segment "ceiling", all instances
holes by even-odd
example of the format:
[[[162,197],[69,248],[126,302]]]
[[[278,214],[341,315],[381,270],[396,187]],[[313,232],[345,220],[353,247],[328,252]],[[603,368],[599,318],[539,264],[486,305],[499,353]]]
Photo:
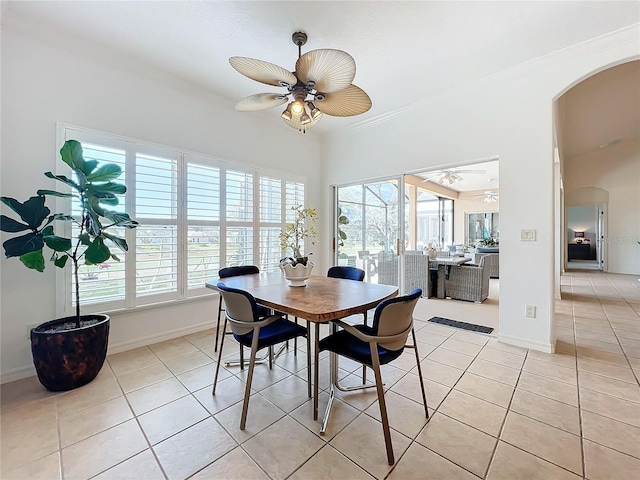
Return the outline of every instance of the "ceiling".
[[[459,171],[459,175],[463,179],[450,185],[445,185],[446,188],[459,192],[496,190],[499,189],[499,160],[492,160],[483,163],[471,164],[453,168],[454,171]],[[425,179],[433,177],[434,171],[427,171],[414,174],[417,176]],[[481,171],[484,173],[466,173],[465,170],[474,170]],[[428,181],[438,184],[439,176]],[[442,171],[436,169],[436,173]]]
[[[566,162],[614,145],[624,141],[634,140],[640,138],[640,61],[637,60],[609,68],[588,78],[570,89],[558,101],[558,130],[560,134],[558,141],[561,157]]]
[[[246,79],[229,65],[228,58],[236,55],[261,59],[293,70],[298,48],[291,42],[291,33],[301,30],[310,36],[302,52],[320,48],[342,49],[354,57],[357,67],[354,83],[365,90],[372,99],[373,107],[365,114],[346,118],[326,117],[308,133],[316,135],[380,120],[435,93],[639,22],[640,1],[582,1],[412,2],[294,1],[24,1],[2,0],[2,27],[44,41],[53,46],[111,64],[170,81],[185,88],[214,94],[232,110],[236,101],[250,94],[280,90]],[[253,115],[268,122],[282,122],[278,108],[261,112],[232,112],[236,115]]]

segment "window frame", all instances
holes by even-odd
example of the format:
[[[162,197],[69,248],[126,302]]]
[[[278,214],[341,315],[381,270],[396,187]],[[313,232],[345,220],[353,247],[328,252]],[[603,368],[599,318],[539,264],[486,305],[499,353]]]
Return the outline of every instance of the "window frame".
[[[125,237],[129,246],[125,266],[125,293],[123,299],[106,302],[82,304],[82,314],[102,312],[132,311],[205,298],[215,293],[203,286],[189,289],[189,260],[188,175],[189,164],[218,169],[219,177],[218,207],[219,211],[218,220],[194,220],[192,224],[217,228],[219,232],[218,243],[218,267],[222,268],[226,262],[226,228],[236,226],[251,226],[253,234],[252,248],[253,263],[258,265],[261,257],[260,244],[260,233],[263,228],[284,228],[286,224],[286,211],[291,205],[287,204],[287,186],[291,183],[296,186],[296,191],[302,190],[305,205],[307,193],[307,178],[269,168],[145,141],[63,123],[56,123],[56,158],[59,158],[59,150],[67,139],[75,139],[82,142],[125,150],[125,177],[127,189],[125,196],[126,211],[134,219],[139,221],[136,215],[136,154],[150,155],[177,160],[176,179],[178,189],[175,224],[178,230],[177,263],[177,290],[164,293],[141,295],[136,292],[136,229],[126,230]],[[226,174],[229,169],[252,175],[252,220],[240,222],[226,219]],[[262,221],[260,210],[260,181],[262,177],[280,180],[282,189],[280,201],[281,222]],[[70,268],[56,268],[56,310],[58,316],[68,316],[74,313],[72,293],[72,273]],[[56,196],[55,203],[56,211],[71,211],[71,199]],[[56,174],[70,174],[62,162],[56,162]],[[71,235],[71,226],[59,224],[64,235]]]

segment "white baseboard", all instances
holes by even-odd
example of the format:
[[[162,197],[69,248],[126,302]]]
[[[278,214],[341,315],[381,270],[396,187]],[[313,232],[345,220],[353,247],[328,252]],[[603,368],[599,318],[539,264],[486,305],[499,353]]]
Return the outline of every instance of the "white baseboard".
[[[107,355],[119,353],[141,347],[195,333],[212,328],[212,323],[210,319],[206,321],[198,324],[162,332],[154,335],[150,335],[133,340],[122,342],[115,344],[109,344]]]
[[[499,334],[497,338],[498,341],[507,344],[511,345],[535,350],[547,353],[555,353],[555,344],[550,344],[527,341],[522,339]]]
[[[193,325],[139,338],[115,344],[109,344],[107,354],[110,355],[168,340],[209,329],[211,329],[212,323],[210,319],[199,324]],[[4,373],[0,377],[0,384],[6,383],[34,376],[36,375],[35,367],[31,364],[26,366],[16,368]]]
[[[4,373],[0,377],[0,384],[2,384],[34,376],[36,375],[35,367],[31,363],[30,365],[16,368]]]

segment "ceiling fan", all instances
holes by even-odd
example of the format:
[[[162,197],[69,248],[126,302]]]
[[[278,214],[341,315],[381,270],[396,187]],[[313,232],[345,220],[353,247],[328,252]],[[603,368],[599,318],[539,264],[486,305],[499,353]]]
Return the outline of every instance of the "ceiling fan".
[[[431,181],[439,177],[441,177],[436,181],[442,185],[451,185],[456,182],[461,180],[464,178],[459,174],[483,174],[487,173],[483,170],[468,170],[453,168],[451,169],[446,169],[429,172],[429,176],[422,181],[424,182]]]
[[[287,88],[287,93],[259,93],[243,98],[236,104],[235,109],[239,111],[259,111],[275,107],[290,102],[280,116],[289,126],[303,132],[317,124],[323,114],[334,116],[352,116],[364,113],[371,108],[372,102],[368,95],[360,88],[352,84],[356,71],[355,61],[349,54],[341,50],[329,49],[312,50],[302,55],[301,48],[307,41],[307,35],[302,32],[295,32],[292,36],[293,43],[298,46],[298,59],[293,72],[272,63],[252,58],[234,56],[229,59],[231,66],[242,74],[253,80],[269,85]]]
[[[487,203],[494,203],[498,201],[499,197],[499,193],[495,191],[492,190],[492,181],[497,179],[493,178],[489,179],[489,190],[485,191],[481,194],[473,195],[471,197],[479,198],[480,197],[484,197],[483,201]]]

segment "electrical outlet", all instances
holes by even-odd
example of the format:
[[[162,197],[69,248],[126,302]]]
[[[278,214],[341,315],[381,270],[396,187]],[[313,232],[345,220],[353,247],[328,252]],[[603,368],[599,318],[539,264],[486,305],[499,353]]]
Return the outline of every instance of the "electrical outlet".
[[[525,313],[526,317],[533,318],[537,317],[536,316],[536,307],[531,305],[526,305],[526,309]]]

